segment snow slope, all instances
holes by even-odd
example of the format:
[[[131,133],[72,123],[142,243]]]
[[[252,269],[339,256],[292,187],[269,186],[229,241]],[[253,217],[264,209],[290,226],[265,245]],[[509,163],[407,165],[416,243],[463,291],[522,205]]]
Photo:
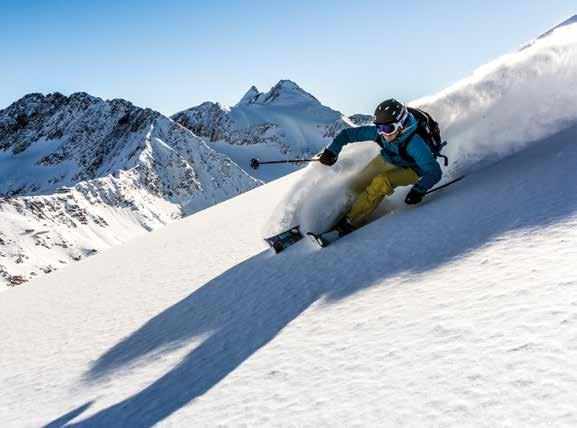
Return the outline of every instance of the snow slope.
[[[452,155],[460,169],[471,172],[468,178],[432,196],[418,207],[398,209],[322,251],[306,240],[278,256],[265,249],[258,232],[269,227],[272,205],[283,202],[314,166],[251,191],[127,243],[0,296],[0,342],[0,420],[3,426],[216,426],[577,426],[577,181],[570,179],[577,161],[577,122],[565,108],[547,110],[549,126],[530,129],[526,126],[507,127],[509,120],[526,125],[524,117],[535,118],[543,105],[528,102],[523,110],[506,110],[528,94],[552,89],[538,75],[526,80],[505,73],[498,98],[488,73],[441,94],[431,106],[440,112],[456,112],[449,125],[455,134],[463,120],[473,128],[463,135],[464,158]],[[551,49],[557,54],[548,61],[571,66],[573,49],[562,48],[569,26],[521,52],[530,67]],[[474,119],[475,100],[503,107],[500,115],[490,115],[498,132],[487,146],[475,147],[473,137],[482,135],[487,123]],[[342,165],[348,164],[356,148],[343,154]],[[525,83],[525,91],[505,90]],[[573,70],[557,67],[567,76]]]
[[[277,257],[263,248],[257,233],[269,216],[268,208],[299,175],[274,182],[109,251],[0,296],[2,330],[0,417],[4,426],[119,426],[149,426],[160,421],[163,426],[265,425],[498,426],[576,425],[577,357],[577,184],[562,188],[567,169],[575,166],[577,127],[463,181],[419,207],[382,218],[324,251],[305,241]]]
[[[562,27],[572,25],[577,23],[577,15],[574,15],[546,32],[539,36],[536,40],[539,40],[547,37],[550,35],[558,29]],[[533,41],[527,45],[522,47],[522,49],[526,48],[530,46],[535,42]]]

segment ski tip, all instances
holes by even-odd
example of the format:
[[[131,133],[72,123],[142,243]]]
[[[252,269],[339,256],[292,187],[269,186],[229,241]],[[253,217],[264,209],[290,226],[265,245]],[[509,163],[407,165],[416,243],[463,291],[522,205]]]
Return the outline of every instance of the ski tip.
[[[303,236],[300,231],[300,226],[296,226],[278,234],[264,239],[267,243],[277,254],[281,252],[290,246],[294,244],[303,238]]]

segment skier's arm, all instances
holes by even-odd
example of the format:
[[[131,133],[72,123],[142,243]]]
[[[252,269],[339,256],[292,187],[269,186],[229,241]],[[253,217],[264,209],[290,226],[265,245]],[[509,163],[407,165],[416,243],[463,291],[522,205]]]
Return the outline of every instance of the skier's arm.
[[[375,140],[378,135],[374,126],[359,126],[361,127],[347,128],[342,130],[333,140],[327,148],[329,150],[333,153],[338,156],[344,146],[350,143],[355,142]]]
[[[422,175],[418,182],[413,187],[413,189],[423,194],[441,180],[442,175],[442,171],[438,163],[435,159],[428,145],[420,138],[414,138],[407,147],[407,152],[415,161],[422,173]]]

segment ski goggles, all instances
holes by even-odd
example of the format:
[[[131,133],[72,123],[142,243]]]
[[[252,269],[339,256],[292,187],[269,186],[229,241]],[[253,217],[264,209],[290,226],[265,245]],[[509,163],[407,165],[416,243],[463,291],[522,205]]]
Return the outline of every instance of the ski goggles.
[[[393,122],[395,123],[381,124],[376,124],[377,131],[379,134],[390,135],[395,133],[395,132],[403,127],[401,122]]]

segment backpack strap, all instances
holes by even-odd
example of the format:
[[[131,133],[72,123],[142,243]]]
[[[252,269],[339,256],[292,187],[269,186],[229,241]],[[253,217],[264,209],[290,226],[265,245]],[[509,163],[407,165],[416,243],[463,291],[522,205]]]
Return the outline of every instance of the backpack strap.
[[[416,133],[417,135],[417,130],[415,130],[409,137],[402,141],[400,145],[398,147],[399,155],[406,161],[411,163],[415,163],[415,160],[408,154],[407,149],[408,145],[412,140]]]
[[[407,138],[401,142],[402,143],[398,146],[399,156],[409,163],[416,163],[414,159],[408,154],[407,149],[408,145],[412,140],[416,133],[418,135],[418,128]],[[439,149],[439,153],[433,153],[433,157],[435,158],[439,157],[444,159],[444,165],[448,167],[448,159],[446,155],[441,154]],[[386,150],[379,135],[374,141],[384,150]],[[442,149],[448,143],[444,140],[439,147]],[[426,138],[419,134],[424,141],[426,141]]]
[[[412,135],[402,142],[399,146],[399,155],[405,160],[412,163],[415,163],[415,160],[408,154],[407,149],[408,145],[414,136],[417,132],[416,130]],[[448,157],[440,153],[440,149],[438,153],[433,153],[433,156],[436,160],[437,157],[444,159],[444,166],[448,166]],[[441,148],[448,144],[445,140],[440,146]]]

